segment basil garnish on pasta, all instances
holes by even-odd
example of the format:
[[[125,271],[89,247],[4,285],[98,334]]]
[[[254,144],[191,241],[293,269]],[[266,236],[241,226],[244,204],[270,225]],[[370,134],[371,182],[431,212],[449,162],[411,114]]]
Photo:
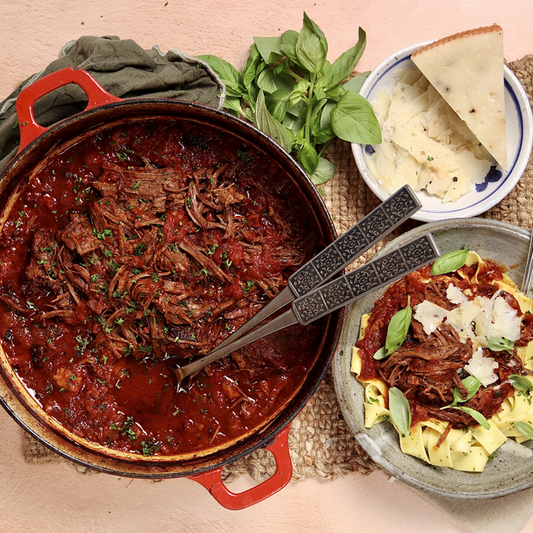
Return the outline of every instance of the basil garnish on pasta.
[[[411,415],[409,403],[401,390],[395,387],[391,387],[388,392],[389,394],[389,410],[392,421],[401,433],[403,437],[409,436],[412,417]]]
[[[520,375],[513,374],[509,376],[509,380],[514,388],[514,389],[519,391],[526,392],[533,390],[533,384],[529,379],[525,377]]]
[[[525,422],[521,421],[519,421],[515,423],[515,428],[519,430],[522,434],[531,440],[533,440],[533,427],[529,424]]]
[[[373,357],[376,360],[380,360],[386,358],[388,354],[386,352],[386,347],[384,346],[375,352],[375,353]]]
[[[478,422],[484,429],[489,430],[490,430],[490,426],[486,418],[479,412],[473,409],[463,406],[456,406],[455,409],[458,409],[468,414]]]
[[[464,247],[459,250],[451,251],[444,254],[434,262],[430,274],[434,276],[456,271],[464,265],[470,251]]]
[[[467,392],[466,398],[462,398],[459,388],[455,387],[453,393],[453,397],[454,399],[451,405],[442,408],[442,409],[451,408],[455,408],[459,402],[463,403],[471,399],[475,395],[479,388],[481,384],[479,380],[473,376],[469,376],[461,381]]]
[[[386,352],[386,356],[389,356],[401,346],[405,340],[409,328],[411,323],[412,315],[412,309],[410,305],[410,295],[408,298],[407,306],[396,313],[391,319],[387,331],[386,342],[385,346]]]
[[[515,342],[501,337],[487,337],[486,339],[488,348],[491,350],[496,352],[501,351],[508,351],[510,354],[513,350]]]

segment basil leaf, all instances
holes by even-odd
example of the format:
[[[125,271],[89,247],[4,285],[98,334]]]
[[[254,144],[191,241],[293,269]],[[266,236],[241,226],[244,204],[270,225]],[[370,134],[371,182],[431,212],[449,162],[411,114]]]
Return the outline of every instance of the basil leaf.
[[[281,35],[281,43],[280,48],[281,52],[285,54],[293,63],[298,61],[296,53],[296,44],[298,39],[299,33],[293,30],[288,30]]]
[[[295,135],[304,127],[305,123],[305,118],[300,115],[302,114],[297,113],[293,113],[294,105],[288,108],[285,118],[282,123],[285,127]]]
[[[242,83],[246,88],[253,83],[256,75],[256,71],[257,67],[260,62],[260,55],[256,45],[254,43],[250,48],[250,53],[242,72]]]
[[[274,118],[280,122],[284,120],[287,111],[288,105],[288,99],[289,93],[285,90],[279,89],[271,94],[266,98],[266,104],[269,111]]]
[[[292,147],[292,139],[284,126],[273,117],[267,109],[264,94],[261,90],[258,95],[254,119],[256,126],[282,146],[288,153]]]
[[[318,166],[319,161],[317,152],[315,148],[308,142],[304,139],[303,141],[296,141],[301,143],[300,148],[298,152],[298,162],[307,173],[310,177],[314,173]]]
[[[281,37],[254,37],[253,39],[256,46],[265,63],[270,64],[275,62],[280,59],[284,55],[280,48],[282,43]]]
[[[235,115],[240,116],[244,116],[244,113],[242,109],[241,104],[240,98],[231,96],[227,96],[224,103],[224,107],[233,112],[234,112]]]
[[[386,350],[385,346],[384,346],[377,350],[373,356],[373,357],[375,360],[379,360],[383,359],[387,357]]]
[[[284,72],[275,73],[275,71],[269,68],[265,68],[259,75],[256,82],[259,88],[260,88],[267,93],[272,93],[278,90],[284,90],[288,92],[292,91],[295,85],[293,77]]]
[[[515,342],[501,337],[486,337],[487,344],[489,349],[496,352],[499,351],[507,351],[511,353],[513,351]]]
[[[315,103],[311,116],[311,134],[314,138],[318,132],[320,128],[321,117],[323,109],[327,103],[327,98],[325,98]]]
[[[327,97],[333,100],[338,101],[347,92],[345,88],[341,85],[337,85],[327,91],[326,93]]]
[[[473,376],[469,376],[462,380],[462,385],[466,388],[467,392],[467,396],[463,399],[460,392],[459,388],[455,387],[453,393],[453,402],[448,406],[441,408],[443,409],[456,407],[458,402],[464,403],[471,399],[476,393],[481,385],[479,380]]]
[[[459,250],[451,251],[444,254],[434,262],[431,271],[431,275],[435,276],[456,271],[464,265],[470,251],[464,247]]]
[[[226,87],[227,94],[231,96],[243,96],[244,92],[241,82],[241,76],[237,70],[228,62],[214,55],[200,55],[198,57],[208,63],[215,72],[219,76]]]
[[[370,103],[363,97],[354,91],[348,90],[340,99],[332,113],[332,124],[333,130],[337,136],[345,141],[362,144],[380,144],[382,139],[380,125]]]
[[[515,423],[515,427],[525,436],[529,439],[533,441],[533,427],[525,422],[520,421]]]
[[[344,90],[351,90],[359,93],[362,86],[370,74],[370,70],[363,73],[360,73],[353,77],[344,84],[343,85]]]
[[[332,127],[331,118],[331,114],[336,105],[335,102],[328,101],[323,108],[319,116],[319,120],[318,125],[313,131],[314,138],[316,143],[321,144],[325,143],[331,140],[335,137]]]
[[[283,32],[281,36],[281,39],[282,45],[291,45],[295,47],[298,40],[299,34],[297,31],[293,30],[288,30],[284,32]]]
[[[513,374],[509,375],[509,379],[514,389],[521,391],[526,392],[533,390],[533,385],[531,381],[527,377],[519,375]]]
[[[314,172],[309,176],[314,185],[320,185],[326,182],[333,177],[336,168],[334,164],[324,158],[319,156],[318,164]]]
[[[455,409],[458,409],[468,414],[478,422],[484,429],[489,430],[490,430],[490,426],[486,418],[479,412],[473,409],[463,406],[456,406]]]
[[[319,74],[325,63],[328,50],[328,46],[326,38],[324,34],[316,24],[304,13],[304,24],[296,43],[295,50],[298,63],[312,74]]]
[[[411,323],[412,315],[412,309],[410,305],[410,297],[409,295],[407,306],[394,314],[390,321],[387,331],[385,347],[386,347],[386,355],[389,356],[401,346],[405,340],[409,328]]]
[[[291,106],[297,106],[306,95],[309,87],[309,80],[306,78],[302,78],[294,87],[289,97],[289,102]]]
[[[356,66],[364,51],[366,46],[366,32],[361,28],[359,28],[359,39],[357,44],[339,56],[331,65],[327,72],[321,80],[320,84],[326,91],[337,85],[351,74]]]
[[[389,398],[389,411],[393,422],[400,432],[403,438],[409,435],[412,418],[408,401],[400,389],[393,387],[388,390]]]

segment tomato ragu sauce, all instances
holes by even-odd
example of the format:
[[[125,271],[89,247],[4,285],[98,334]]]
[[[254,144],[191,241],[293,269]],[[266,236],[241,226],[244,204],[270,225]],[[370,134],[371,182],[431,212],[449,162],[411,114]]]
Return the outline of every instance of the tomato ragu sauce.
[[[289,276],[321,247],[319,228],[299,189],[276,163],[242,140],[204,125],[167,118],[138,120],[126,125],[112,125],[85,137],[51,158],[26,185],[8,212],[0,237],[0,338],[6,356],[23,384],[45,411],[76,437],[122,452],[151,456],[184,456],[204,453],[229,445],[267,423],[295,395],[318,356],[326,328],[324,322],[308,327],[294,327],[262,339],[205,368],[193,378],[188,393],[175,394],[176,382],[170,367],[178,361],[190,361],[207,353],[263,307],[285,287]]]

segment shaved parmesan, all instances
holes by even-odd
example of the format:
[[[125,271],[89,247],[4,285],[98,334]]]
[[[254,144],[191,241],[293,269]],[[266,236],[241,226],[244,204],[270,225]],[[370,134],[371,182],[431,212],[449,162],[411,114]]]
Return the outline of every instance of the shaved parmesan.
[[[446,317],[447,315],[447,310],[427,300],[425,300],[417,305],[415,311],[414,318],[422,324],[425,334],[429,335],[434,332]]]
[[[477,378],[482,385],[486,387],[498,380],[498,376],[494,372],[499,366],[497,362],[492,358],[483,356],[483,350],[480,346],[475,352],[464,368],[467,372]]]
[[[387,192],[391,193],[407,183],[416,191],[424,190],[429,194],[442,198],[444,202],[456,201],[473,189],[473,184],[482,182],[494,163],[491,157],[464,123],[415,66],[397,73],[396,83],[390,92],[386,87],[380,91],[372,104],[382,129],[382,144],[374,146],[374,153],[367,159],[369,169],[377,183]]]
[[[447,289],[446,294],[449,301],[454,304],[460,304],[468,301],[468,297],[456,286],[450,283]]]
[[[495,25],[464,32],[439,40],[413,53],[411,59],[428,79],[504,169],[508,168],[507,161],[507,147],[504,80],[503,34],[501,26]]]
[[[518,314],[517,310],[510,306],[503,297],[498,296],[495,298],[477,297],[472,300],[463,300],[459,306],[448,312],[446,320],[459,334],[460,338],[464,341],[468,338],[472,339],[476,345],[487,346],[486,338],[495,337],[505,338],[511,341],[519,340],[521,327],[521,318]],[[452,288],[452,295],[456,292]]]

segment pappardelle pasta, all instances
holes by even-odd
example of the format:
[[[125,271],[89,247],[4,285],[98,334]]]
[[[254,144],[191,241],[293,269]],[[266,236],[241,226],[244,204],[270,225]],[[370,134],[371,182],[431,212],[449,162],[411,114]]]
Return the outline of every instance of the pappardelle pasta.
[[[392,284],[375,303],[371,312],[362,317],[359,339],[353,349],[351,369],[365,388],[365,426],[369,428],[382,421],[390,421],[398,432],[401,450],[433,465],[471,472],[481,472],[495,451],[506,442],[526,455],[532,452],[520,444],[533,438],[533,409],[531,392],[533,388],[533,300],[520,293],[517,287],[498,265],[467,250],[458,250],[444,255],[432,265],[427,266]]]

